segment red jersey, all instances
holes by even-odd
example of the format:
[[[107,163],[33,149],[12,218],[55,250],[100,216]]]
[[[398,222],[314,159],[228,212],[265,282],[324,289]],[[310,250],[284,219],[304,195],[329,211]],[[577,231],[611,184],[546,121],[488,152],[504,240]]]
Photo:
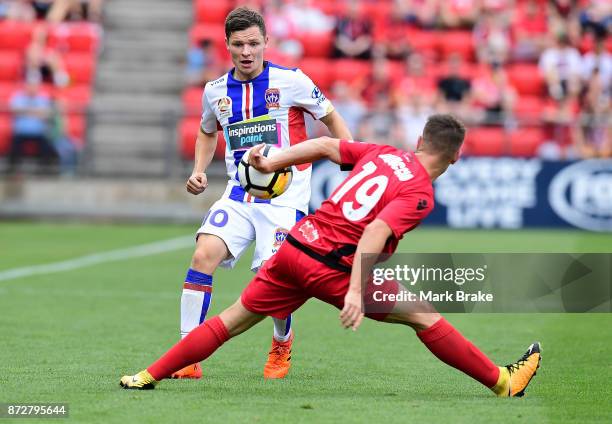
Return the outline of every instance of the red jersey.
[[[414,154],[389,146],[341,140],[340,145],[341,166],[352,166],[352,172],[315,213],[296,224],[289,234],[300,244],[329,260],[335,260],[344,267],[352,266],[354,252],[366,226],[376,219],[381,219],[391,228],[392,234],[385,246],[383,253],[393,253],[404,234],[417,226],[430,212],[434,207],[433,188],[429,176]]]

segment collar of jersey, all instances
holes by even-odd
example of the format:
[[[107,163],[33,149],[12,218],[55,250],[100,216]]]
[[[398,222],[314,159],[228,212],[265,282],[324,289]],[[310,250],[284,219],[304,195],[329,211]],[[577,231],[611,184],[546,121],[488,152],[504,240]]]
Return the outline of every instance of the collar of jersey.
[[[269,66],[268,67],[269,62],[264,60],[263,64],[263,68],[262,72],[255,77],[249,80],[241,81],[243,80],[238,80],[233,77],[233,72],[235,71],[235,67],[230,70],[228,74],[228,78],[234,82],[244,84],[252,82],[263,76],[267,71]]]

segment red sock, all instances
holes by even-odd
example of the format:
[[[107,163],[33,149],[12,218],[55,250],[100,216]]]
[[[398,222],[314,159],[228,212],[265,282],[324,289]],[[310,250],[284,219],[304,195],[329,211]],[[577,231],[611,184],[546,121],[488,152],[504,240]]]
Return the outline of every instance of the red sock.
[[[146,369],[156,381],[169,377],[173,373],[189,365],[203,360],[211,355],[225,342],[230,338],[227,330],[224,324],[218,316],[215,316],[194,329],[184,338],[170,349],[159,359]]]
[[[489,388],[493,387],[497,383],[499,376],[499,369],[493,362],[443,318],[442,318],[432,326],[417,333],[417,335],[430,351],[439,359],[449,365],[463,372]]]

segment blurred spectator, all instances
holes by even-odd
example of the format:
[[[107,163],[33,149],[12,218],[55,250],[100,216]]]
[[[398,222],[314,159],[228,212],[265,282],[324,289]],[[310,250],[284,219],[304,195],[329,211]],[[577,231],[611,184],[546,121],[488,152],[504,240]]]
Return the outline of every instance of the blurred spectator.
[[[577,154],[573,147],[573,129],[577,116],[577,101],[567,98],[557,101],[551,101],[544,109],[542,116],[545,133],[545,140],[541,145],[539,149],[539,155],[545,159],[553,160],[568,159],[576,158]]]
[[[189,85],[203,86],[207,82],[217,78],[220,69],[220,59],[218,58],[214,44],[211,40],[205,39],[201,39],[197,46],[193,46],[188,50],[187,57],[187,81]]]
[[[5,19],[15,21],[32,21],[36,18],[36,14],[29,0],[9,0],[7,1],[0,1],[0,19]]]
[[[335,108],[344,119],[348,127],[352,134],[357,134],[360,122],[366,113],[367,110],[363,102],[356,92],[346,82],[338,81],[332,86],[333,104]]]
[[[46,19],[51,10],[55,3],[56,10],[58,7],[63,8],[68,3],[67,0],[32,0],[31,3],[35,11],[37,19],[42,20]]]
[[[565,33],[572,44],[576,44],[579,42],[580,34],[580,26],[578,18],[577,4],[577,0],[549,0],[548,5],[549,5],[548,12],[550,30],[552,34],[558,34]]]
[[[407,27],[409,20],[407,11],[405,7],[406,5],[404,1],[395,1],[389,15],[384,23],[384,27],[380,28],[380,38],[375,47],[380,50],[380,56],[385,56],[389,59],[398,60],[404,60],[411,52],[411,48],[407,36]]]
[[[360,5],[358,1],[354,0],[348,2],[346,16],[338,18],[335,29],[334,57],[342,58],[344,57],[348,58],[368,60],[371,56],[373,47],[372,28],[371,22],[367,19],[360,16]]]
[[[297,38],[297,30],[282,0],[272,0],[267,3],[265,10],[265,18],[267,31],[270,37],[269,41],[279,53],[288,55],[297,58],[301,57],[303,53],[303,47]]]
[[[502,66],[495,64],[491,66],[490,72],[485,73],[476,78],[473,82],[473,96],[474,106],[483,113],[481,118],[484,125],[503,125],[507,127],[511,124],[512,113],[517,95],[515,90],[509,83],[505,71]]]
[[[62,101],[56,99],[52,103],[49,121],[49,138],[56,153],[59,160],[60,174],[68,176],[74,175],[77,166],[79,150],[76,145],[66,133],[64,115],[65,107]]]
[[[514,40],[513,54],[513,58],[518,61],[536,61],[539,57],[546,44],[548,29],[548,25],[546,7],[541,1],[535,0],[526,0],[525,2],[521,2],[517,5],[513,19],[512,28]]]
[[[574,134],[575,147],[582,158],[602,157],[612,157],[612,121],[610,117],[611,107],[609,93],[606,93],[603,87],[604,83],[598,68],[594,68],[590,79],[587,83],[582,102],[582,106],[578,125],[575,125]]]
[[[584,55],[581,66],[581,76],[586,85],[592,77],[595,70],[598,70],[597,78],[601,81],[602,87],[602,91],[610,96],[610,91],[612,88],[612,55],[606,51],[604,38],[600,38],[596,42],[594,50]]]
[[[374,102],[368,113],[362,121],[357,133],[358,135],[357,139],[364,140],[373,140],[385,144],[393,144],[397,145],[398,138],[398,134],[401,134],[401,129],[398,117],[390,107],[390,100],[386,94],[382,93],[374,98]]]
[[[442,0],[440,3],[440,17],[442,25],[446,28],[455,29],[463,28],[468,29],[472,28],[476,21],[480,12],[479,1],[477,0]]]
[[[368,105],[372,105],[381,94],[388,98],[391,94],[391,90],[393,86],[393,82],[390,73],[389,62],[383,58],[378,58],[373,60],[371,73],[363,80],[361,93],[362,97]]]
[[[452,113],[467,121],[473,121],[473,117],[470,112],[471,92],[471,84],[470,80],[461,74],[463,64],[461,54],[454,54],[449,57],[448,64],[448,74],[438,80],[438,96],[437,109],[443,113]]]
[[[578,93],[580,86],[581,58],[579,52],[570,44],[568,36],[564,34],[557,36],[555,45],[545,50],[540,58],[539,65],[540,72],[545,79],[549,94],[554,99],[559,100],[568,96],[575,97]]]
[[[37,20],[46,20],[53,23],[57,23],[69,20],[87,20],[97,22],[101,21],[103,0],[32,0],[30,2],[35,11]]]
[[[434,113],[433,109],[428,104],[424,95],[419,93],[406,98],[406,102],[400,105],[397,109],[397,115],[402,131],[402,139],[403,144],[401,147],[408,150],[416,150],[417,142],[424,126],[429,116]]]
[[[47,30],[45,26],[39,26],[34,30],[30,44],[27,49],[26,54],[26,78],[37,78],[41,80],[45,83],[51,83],[59,87],[63,87],[69,84],[69,77],[66,71],[60,54],[54,49],[47,45]]]
[[[502,64],[506,62],[509,55],[511,44],[510,32],[506,15],[500,12],[488,11],[484,11],[481,16],[473,31],[473,41],[479,61],[483,63],[494,64],[492,63]]]
[[[334,19],[328,16],[319,9],[312,6],[312,0],[294,0],[286,3],[284,7],[286,9],[285,14],[297,33],[304,33],[315,32],[313,33],[328,32],[334,29]]]
[[[413,53],[405,62],[405,70],[401,79],[394,84],[393,94],[395,103],[400,104],[406,103],[411,96],[422,96],[424,101],[431,106],[435,100],[437,87],[436,81],[427,70],[425,66],[425,57],[419,53]]]
[[[402,77],[398,83],[394,85],[394,89],[393,94],[395,103],[400,105],[405,103],[411,98],[415,96],[421,96],[423,101],[429,106],[433,105],[436,95],[437,88],[436,81],[426,69],[424,56],[418,53],[413,53],[405,62],[405,71]]]
[[[584,32],[591,31],[596,38],[601,39],[605,38],[612,30],[612,3],[608,0],[591,0],[588,5],[580,14],[579,19],[581,27]]]
[[[439,4],[439,0],[396,0],[396,3],[402,3],[408,14],[408,21],[413,25],[425,29],[432,29],[436,27]]]
[[[40,81],[35,78],[30,78],[26,83],[24,90],[19,91],[12,96],[10,100],[10,109],[13,115],[13,121],[12,125],[13,131],[9,156],[9,172],[14,172],[20,160],[24,153],[23,148],[29,142],[36,143],[38,147],[40,158],[42,164],[47,164],[51,158],[55,157],[53,148],[48,136],[48,122],[51,112],[51,103],[49,97],[43,94],[40,90]]]

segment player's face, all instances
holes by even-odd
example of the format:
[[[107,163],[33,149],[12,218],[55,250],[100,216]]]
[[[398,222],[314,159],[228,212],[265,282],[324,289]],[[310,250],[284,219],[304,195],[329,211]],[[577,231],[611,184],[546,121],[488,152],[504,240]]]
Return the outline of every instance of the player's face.
[[[233,32],[226,41],[227,47],[231,55],[232,61],[235,67],[235,71],[234,78],[241,80],[248,80],[254,78],[263,71],[263,57],[264,51],[267,46],[268,38],[263,36],[258,26],[253,26],[244,30]]]

